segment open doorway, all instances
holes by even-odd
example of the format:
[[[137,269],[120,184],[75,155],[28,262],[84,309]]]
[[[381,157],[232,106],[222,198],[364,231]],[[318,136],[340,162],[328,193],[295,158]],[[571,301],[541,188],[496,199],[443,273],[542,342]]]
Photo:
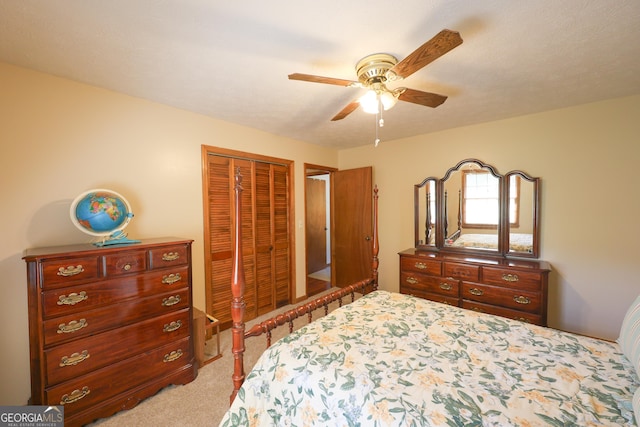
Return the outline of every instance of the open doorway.
[[[314,165],[305,164],[305,225],[306,247],[306,293],[308,297],[315,295],[331,287],[331,173],[337,169]]]

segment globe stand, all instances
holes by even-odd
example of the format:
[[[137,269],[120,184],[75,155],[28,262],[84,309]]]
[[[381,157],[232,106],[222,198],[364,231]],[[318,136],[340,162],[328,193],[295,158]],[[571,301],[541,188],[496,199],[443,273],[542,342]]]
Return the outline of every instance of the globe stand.
[[[92,243],[99,247],[115,245],[121,245],[140,243],[140,240],[133,240],[127,238],[127,234],[121,230],[114,233],[107,238],[99,242]]]

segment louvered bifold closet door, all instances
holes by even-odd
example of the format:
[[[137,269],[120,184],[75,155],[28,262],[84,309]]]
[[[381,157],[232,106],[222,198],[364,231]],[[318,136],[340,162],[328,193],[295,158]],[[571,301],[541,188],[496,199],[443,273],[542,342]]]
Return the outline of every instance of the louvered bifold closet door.
[[[255,181],[256,185],[255,200],[256,247],[257,314],[261,315],[274,309],[274,299],[273,284],[274,280],[273,269],[272,215],[271,184],[271,171],[272,165],[267,163],[256,163],[255,170]]]
[[[220,320],[223,329],[231,325],[231,264],[234,245],[234,179],[237,167],[242,175],[242,247],[245,278],[245,322],[290,303],[291,283],[290,195],[289,166],[255,160],[219,155],[208,155],[208,198],[207,203],[210,252],[207,256],[206,286],[207,312]]]
[[[217,318],[222,322],[231,322],[230,308],[231,294],[230,285],[231,281],[233,240],[232,232],[233,228],[233,218],[230,208],[233,203],[233,181],[229,179],[232,165],[232,158],[209,155],[207,159],[208,165],[208,208],[209,238],[210,250],[207,258],[210,263],[207,267],[209,271],[208,284],[206,288],[208,305],[208,313]]]
[[[272,165],[272,207],[273,225],[272,238],[274,250],[273,258],[275,305],[277,307],[281,307],[290,303],[291,276],[290,255],[291,246],[289,226],[290,222],[289,211],[290,202],[289,197],[288,168],[281,165]]]

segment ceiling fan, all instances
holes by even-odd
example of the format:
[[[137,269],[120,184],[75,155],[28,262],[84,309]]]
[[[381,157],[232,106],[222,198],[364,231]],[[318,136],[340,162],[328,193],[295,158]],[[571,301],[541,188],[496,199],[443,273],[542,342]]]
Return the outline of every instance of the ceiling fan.
[[[366,112],[377,114],[381,109],[388,110],[399,100],[434,108],[442,104],[447,98],[446,96],[403,87],[392,89],[387,88],[386,83],[404,79],[459,45],[463,42],[458,32],[444,29],[400,62],[391,54],[379,53],[366,56],[356,64],[357,81],[297,73],[289,74],[288,79],[351,87],[365,88],[369,91],[361,98],[350,103],[330,120],[334,121],[341,120],[354,111],[361,105]]]

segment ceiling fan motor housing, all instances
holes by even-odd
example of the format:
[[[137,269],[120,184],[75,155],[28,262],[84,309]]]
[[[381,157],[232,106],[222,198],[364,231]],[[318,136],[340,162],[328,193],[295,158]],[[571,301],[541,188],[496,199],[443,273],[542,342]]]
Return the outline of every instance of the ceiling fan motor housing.
[[[359,61],[356,66],[356,72],[358,76],[358,80],[364,85],[367,86],[377,83],[383,83],[387,81],[388,77],[387,72],[398,63],[398,60],[392,55],[381,53],[376,54],[368,55]]]

